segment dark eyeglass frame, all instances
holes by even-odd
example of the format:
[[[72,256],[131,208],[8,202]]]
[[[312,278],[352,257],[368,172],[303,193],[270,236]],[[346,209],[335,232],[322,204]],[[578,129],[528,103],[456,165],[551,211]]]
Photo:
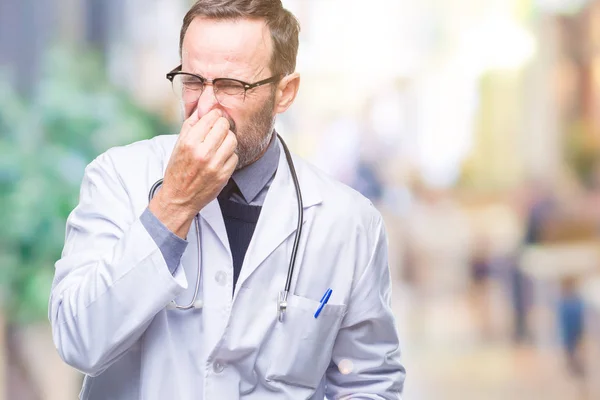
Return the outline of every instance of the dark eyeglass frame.
[[[230,78],[217,78],[210,80],[199,75],[191,73],[186,72],[182,72],[182,65],[180,65],[165,75],[166,77],[172,84],[175,76],[180,75],[190,76],[199,79],[204,86],[202,89],[202,93],[207,83],[208,83],[214,86],[215,83],[221,81],[232,81],[240,83],[244,89],[244,97],[245,99],[246,92],[260,86],[276,82],[282,78],[282,74],[278,74],[257,82],[253,83],[249,83],[238,79]]]

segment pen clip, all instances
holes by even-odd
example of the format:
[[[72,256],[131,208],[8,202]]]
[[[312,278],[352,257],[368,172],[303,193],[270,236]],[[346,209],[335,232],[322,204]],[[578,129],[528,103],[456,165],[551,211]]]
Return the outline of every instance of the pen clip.
[[[315,320],[319,315],[324,307],[327,303],[332,293],[332,289],[330,288],[328,288],[324,295],[322,297],[320,301],[320,304],[314,315]]]

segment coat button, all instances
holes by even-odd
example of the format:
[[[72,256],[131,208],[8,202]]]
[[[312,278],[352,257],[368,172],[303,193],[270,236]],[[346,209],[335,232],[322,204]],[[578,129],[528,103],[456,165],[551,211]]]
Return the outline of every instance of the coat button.
[[[221,362],[217,361],[213,363],[213,369],[215,373],[222,373],[225,368],[225,367]]]
[[[223,271],[218,271],[215,275],[215,281],[221,286],[225,286],[227,282],[227,274]]]

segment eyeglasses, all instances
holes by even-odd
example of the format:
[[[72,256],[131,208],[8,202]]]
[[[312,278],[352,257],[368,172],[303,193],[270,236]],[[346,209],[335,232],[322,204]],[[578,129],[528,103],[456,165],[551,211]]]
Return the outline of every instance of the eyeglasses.
[[[229,78],[218,78],[209,80],[199,75],[185,72],[181,72],[182,66],[180,65],[165,75],[172,84],[173,90],[180,101],[187,104],[196,102],[202,94],[207,84],[212,85],[216,100],[224,107],[232,108],[240,105],[244,103],[247,91],[251,90],[260,86],[278,81],[282,75],[276,75],[266,79],[253,83],[248,83],[240,80]]]

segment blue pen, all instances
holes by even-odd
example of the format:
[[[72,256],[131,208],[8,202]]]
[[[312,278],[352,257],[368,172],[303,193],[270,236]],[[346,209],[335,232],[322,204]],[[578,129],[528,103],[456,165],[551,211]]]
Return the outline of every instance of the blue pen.
[[[320,301],[320,305],[314,315],[314,318],[317,318],[325,305],[328,301],[331,295],[333,289],[329,288],[327,290]]]

